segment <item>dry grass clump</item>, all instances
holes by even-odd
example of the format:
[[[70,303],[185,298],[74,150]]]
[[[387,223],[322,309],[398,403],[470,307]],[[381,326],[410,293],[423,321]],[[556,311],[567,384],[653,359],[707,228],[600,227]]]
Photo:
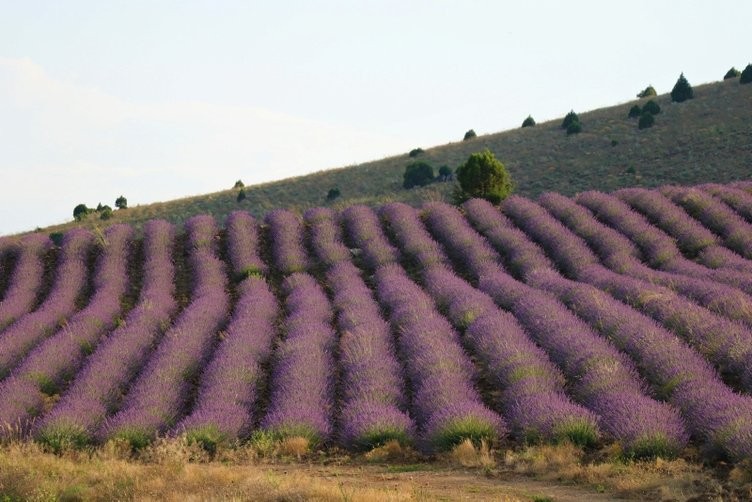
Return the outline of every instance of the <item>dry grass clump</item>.
[[[486,469],[492,469],[496,464],[495,458],[490,449],[485,441],[481,441],[480,447],[476,447],[470,439],[466,439],[457,445],[449,452],[448,457],[451,463],[465,467],[480,467]]]

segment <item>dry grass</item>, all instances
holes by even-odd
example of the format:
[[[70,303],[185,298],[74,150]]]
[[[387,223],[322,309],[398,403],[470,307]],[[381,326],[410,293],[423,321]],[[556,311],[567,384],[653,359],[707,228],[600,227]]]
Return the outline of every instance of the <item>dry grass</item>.
[[[627,118],[628,110],[637,100],[589,112],[578,111],[583,127],[583,133],[569,136],[559,127],[561,119],[540,123],[533,128],[516,129],[429,148],[419,158],[438,168],[441,164],[456,168],[473,153],[488,147],[506,165],[517,185],[517,193],[533,197],[547,190],[568,194],[591,189],[609,191],[628,186],[655,186],[668,183],[695,184],[707,181],[726,182],[750,177],[749,167],[752,163],[752,132],[749,127],[752,116],[752,86],[741,86],[734,80],[695,86],[695,98],[677,105],[665,94],[655,98],[662,108],[654,127],[639,131],[634,119]],[[356,203],[377,205],[394,200],[417,204],[430,200],[448,200],[454,183],[438,183],[419,189],[404,190],[401,186],[404,167],[412,161],[406,152],[402,155],[245,188],[247,198],[241,203],[236,203],[237,189],[135,207],[122,211],[115,211],[111,220],[102,223],[94,213],[82,225],[92,227],[121,222],[139,224],[157,217],[180,223],[194,214],[205,213],[221,219],[234,209],[246,209],[257,217],[276,207],[285,207],[299,211],[315,206],[330,205],[336,208]],[[325,200],[326,192],[332,187],[339,187],[343,196],[330,204]],[[76,225],[70,223],[44,229],[48,232],[59,231]],[[563,105],[562,116],[569,108]]]
[[[614,497],[640,500],[752,500],[752,463],[746,462],[723,469],[710,469],[687,459],[622,462],[617,448],[587,453],[571,445],[541,446],[496,452],[483,445],[479,449],[468,442],[459,444],[453,451],[436,458],[422,457],[394,441],[356,458],[335,451],[323,456],[312,456],[301,441],[290,441],[278,449],[273,458],[263,458],[249,445],[220,451],[212,460],[199,448],[182,441],[157,441],[135,457],[124,445],[113,442],[92,451],[70,451],[58,456],[46,452],[34,443],[17,442],[0,447],[0,500],[339,500],[552,500],[608,500]],[[293,460],[298,453],[303,461]]]

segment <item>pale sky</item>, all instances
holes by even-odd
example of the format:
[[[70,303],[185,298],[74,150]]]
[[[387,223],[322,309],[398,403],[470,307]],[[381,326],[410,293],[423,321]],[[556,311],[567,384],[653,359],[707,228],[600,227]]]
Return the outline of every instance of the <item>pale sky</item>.
[[[122,193],[131,206],[230,188],[240,178],[248,185],[371,160],[460,140],[468,128],[482,135],[517,127],[529,113],[539,122],[563,116],[568,110],[584,111],[632,100],[637,92],[651,83],[660,93],[669,92],[681,71],[693,85],[719,80],[732,65],[741,69],[752,60],[748,31],[752,10],[751,1],[513,1],[311,1],[307,2],[201,1],[66,1],[0,0],[0,235],[71,220],[75,204],[113,204]]]

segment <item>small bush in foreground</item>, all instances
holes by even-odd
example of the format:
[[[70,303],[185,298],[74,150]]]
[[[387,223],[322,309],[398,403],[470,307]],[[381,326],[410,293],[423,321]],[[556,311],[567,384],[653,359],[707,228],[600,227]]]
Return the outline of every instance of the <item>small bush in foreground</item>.
[[[424,186],[430,184],[434,179],[434,174],[433,167],[427,163],[423,162],[417,162],[410,164],[406,168],[403,177],[403,188],[408,189],[418,186]]]
[[[683,74],[682,72],[671,92],[671,97],[673,102],[680,103],[693,98],[693,90],[691,86]]]
[[[492,423],[472,417],[452,420],[439,430],[431,439],[432,445],[439,451],[448,451],[457,445],[467,440],[471,441],[474,446],[479,447],[485,442],[489,444],[494,443],[497,439],[497,432]]]

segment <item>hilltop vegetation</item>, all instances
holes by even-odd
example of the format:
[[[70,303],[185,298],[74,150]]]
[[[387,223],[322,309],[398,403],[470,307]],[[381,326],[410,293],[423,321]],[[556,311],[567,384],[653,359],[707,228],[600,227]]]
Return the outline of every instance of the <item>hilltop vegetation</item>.
[[[403,155],[289,179],[199,196],[140,206],[113,212],[110,222],[142,223],[157,216],[178,224],[195,214],[210,214],[221,219],[235,209],[244,209],[258,217],[275,208],[284,207],[299,211],[322,205],[338,208],[357,203],[373,206],[390,201],[402,201],[413,205],[432,200],[450,201],[455,182],[439,182],[407,190],[403,187],[405,167],[416,159],[435,167],[448,166],[453,170],[466,161],[470,155],[488,148],[506,167],[515,183],[517,194],[534,197],[545,191],[554,191],[567,195],[590,189],[609,191],[630,186],[653,187],[669,183],[695,184],[707,181],[726,182],[749,178],[752,160],[752,87],[733,79],[693,87],[694,98],[681,103],[672,103],[668,92],[593,111],[577,113],[582,132],[568,135],[560,129],[561,118],[527,127],[486,135],[431,148],[417,148]],[[629,110],[635,105],[641,108],[652,99],[661,111],[651,127],[640,130],[635,120],[629,119]],[[82,222],[89,227],[106,225],[94,213]],[[44,229],[51,232],[67,228],[73,223]],[[326,197],[335,188],[340,194],[336,197]]]

